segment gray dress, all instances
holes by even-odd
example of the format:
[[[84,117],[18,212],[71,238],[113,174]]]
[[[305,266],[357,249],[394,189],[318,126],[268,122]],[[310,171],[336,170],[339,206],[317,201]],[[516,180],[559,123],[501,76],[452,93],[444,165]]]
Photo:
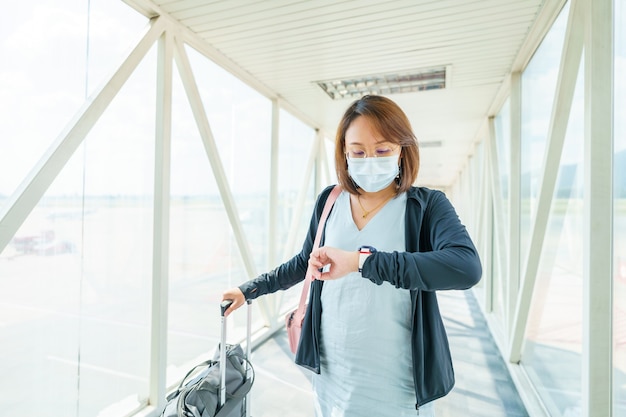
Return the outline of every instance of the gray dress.
[[[414,384],[412,374],[411,333],[411,298],[408,290],[398,289],[386,282],[379,287],[355,272],[340,279],[324,282],[321,298],[322,314],[320,348],[321,374],[313,377],[316,417],[360,417],[367,416],[388,417],[416,416]],[[389,202],[359,231],[351,216],[349,193],[343,192],[337,200],[327,222],[324,245],[352,251],[363,245],[369,245],[386,252],[405,251],[404,223],[405,219],[406,195],[402,194]],[[420,417],[433,415],[432,403],[419,409]]]

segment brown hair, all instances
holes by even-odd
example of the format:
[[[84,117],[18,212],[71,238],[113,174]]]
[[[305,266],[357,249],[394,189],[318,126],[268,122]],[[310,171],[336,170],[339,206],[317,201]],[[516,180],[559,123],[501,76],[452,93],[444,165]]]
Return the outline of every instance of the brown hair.
[[[416,180],[419,168],[419,150],[417,140],[413,132],[407,116],[397,104],[391,100],[382,96],[366,95],[352,103],[345,112],[338,126],[335,144],[335,164],[337,176],[339,183],[344,189],[353,194],[360,194],[358,187],[349,175],[345,150],[345,135],[352,122],[359,117],[366,117],[376,131],[387,141],[401,146],[400,163],[400,175],[397,181],[397,194],[408,191]]]

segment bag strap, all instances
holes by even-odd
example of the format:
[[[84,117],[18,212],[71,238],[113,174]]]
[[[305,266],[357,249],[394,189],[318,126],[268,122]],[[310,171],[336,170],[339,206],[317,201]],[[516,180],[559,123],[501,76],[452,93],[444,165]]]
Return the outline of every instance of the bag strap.
[[[194,371],[200,367],[212,366],[220,363],[217,361],[211,360],[207,360],[200,363],[195,366],[190,370],[188,372],[185,376],[180,382],[176,390],[168,395],[165,399],[168,401],[180,394],[187,379]]]
[[[336,185],[328,196],[322,214],[320,218],[312,251],[319,247],[326,220],[337,198],[342,190],[341,185]],[[307,298],[312,279],[312,275],[307,266],[307,271],[305,276],[305,280],[300,299],[300,303],[296,312],[295,317],[303,317]]]

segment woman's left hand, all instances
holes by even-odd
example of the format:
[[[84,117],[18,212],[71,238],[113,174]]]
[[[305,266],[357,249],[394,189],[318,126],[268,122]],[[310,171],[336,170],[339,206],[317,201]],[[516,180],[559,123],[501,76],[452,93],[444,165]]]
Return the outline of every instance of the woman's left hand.
[[[359,255],[358,251],[347,251],[331,247],[321,247],[311,252],[309,262],[312,272],[313,279],[328,280],[337,279],[343,277],[349,273],[358,271],[358,265]],[[325,273],[319,271],[326,266],[330,267],[324,269]]]

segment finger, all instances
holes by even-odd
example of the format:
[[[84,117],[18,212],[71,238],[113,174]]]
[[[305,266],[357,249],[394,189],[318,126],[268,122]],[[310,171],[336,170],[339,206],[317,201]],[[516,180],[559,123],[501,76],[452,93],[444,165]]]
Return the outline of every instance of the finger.
[[[326,264],[330,263],[330,259],[325,253],[321,252],[317,252],[319,253],[313,254],[310,256],[310,260],[314,261],[316,266],[321,267]]]
[[[309,264],[312,269],[316,270],[322,267],[323,265],[319,260],[313,259],[309,259]]]
[[[313,254],[313,252],[309,258],[309,263],[312,267],[319,268],[323,267],[326,262],[325,261],[325,257],[320,254],[321,253]]]
[[[331,272],[324,272],[320,273],[318,278],[317,279],[324,281],[331,280],[335,279]]]
[[[243,304],[236,299],[234,299],[232,304],[231,305],[225,312],[225,318],[237,309]]]

